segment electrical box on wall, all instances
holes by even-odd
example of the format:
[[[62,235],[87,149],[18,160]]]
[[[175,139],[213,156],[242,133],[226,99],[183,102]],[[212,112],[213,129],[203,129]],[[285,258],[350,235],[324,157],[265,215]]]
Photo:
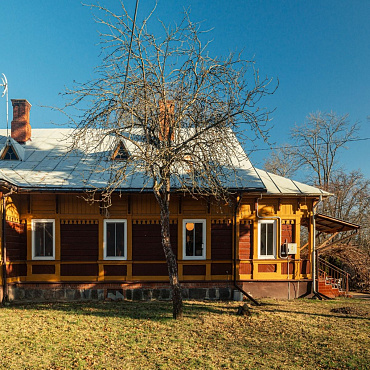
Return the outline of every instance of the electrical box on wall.
[[[297,243],[287,243],[288,254],[297,254]]]

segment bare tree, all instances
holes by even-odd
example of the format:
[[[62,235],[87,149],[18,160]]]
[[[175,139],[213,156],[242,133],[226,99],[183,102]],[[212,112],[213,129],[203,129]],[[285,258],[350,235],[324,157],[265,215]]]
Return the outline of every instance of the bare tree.
[[[264,165],[265,170],[280,176],[287,177],[293,177],[298,170],[300,166],[299,160],[295,154],[296,148],[295,148],[288,144],[284,144],[278,149],[274,149],[271,153],[269,157],[265,160]]]
[[[325,190],[330,182],[333,171],[337,163],[337,159],[338,151],[345,146],[348,141],[354,138],[358,128],[357,123],[351,124],[348,120],[348,114],[341,116],[337,116],[334,112],[327,113],[317,112],[309,115],[305,124],[295,126],[292,131],[291,136],[296,146],[295,155],[301,165],[306,165],[315,176],[316,184]]]
[[[356,134],[358,127],[357,123],[351,124],[348,119],[348,114],[340,116],[333,112],[327,113],[318,112],[309,114],[304,124],[297,125],[291,130],[290,137],[292,144],[284,145],[279,149],[276,149],[265,162],[265,169],[276,174],[286,176],[290,176],[303,168],[308,170],[308,177],[319,187],[326,190],[330,182],[334,170],[338,169],[338,154],[346,145],[349,141],[356,138]]]
[[[275,150],[265,162],[265,170],[284,176],[299,175],[304,178],[303,172],[307,170],[312,183],[334,195],[326,198],[320,206],[320,211],[331,216],[362,226],[358,233],[348,232],[330,236],[324,235],[319,235],[319,240],[318,252],[325,257],[339,258],[343,263],[342,267],[351,266],[351,271],[356,271],[356,279],[367,286],[369,285],[369,279],[368,270],[363,262],[368,260],[370,249],[370,180],[366,179],[360,171],[354,171],[347,173],[340,169],[338,154],[350,140],[354,139],[358,128],[358,123],[351,124],[348,119],[348,115],[339,117],[334,113],[319,113],[309,115],[305,124],[293,127],[290,137],[292,144],[282,146],[280,150]]]
[[[191,22],[187,12],[179,25],[167,26],[162,22],[162,33],[154,35],[149,30],[150,16],[139,25],[131,18],[122,3],[122,14],[116,14],[101,6],[91,6],[105,14],[96,21],[106,27],[106,32],[101,34],[102,40],[103,63],[97,70],[99,77],[95,80],[79,85],[67,92],[71,99],[67,107],[82,107],[82,114],[75,121],[77,126],[73,136],[74,148],[102,147],[112,139],[130,153],[123,160],[106,162],[96,166],[98,170],[111,173],[110,179],[104,189],[94,189],[101,192],[101,200],[109,205],[112,192],[136,178],[140,180],[142,188],[151,188],[160,207],[162,245],[167,262],[172,293],[174,318],[182,317],[182,301],[177,269],[177,262],[170,243],[170,214],[169,207],[172,191],[179,191],[197,196],[227,197],[230,184],[238,185],[237,170],[244,158],[241,148],[234,134],[241,140],[246,137],[265,136],[269,112],[258,109],[258,103],[264,95],[272,93],[269,89],[270,80],[260,79],[252,61],[243,60],[240,55],[231,54],[224,59],[212,58],[207,51],[208,43],[201,42],[206,35],[200,31],[199,24]]]

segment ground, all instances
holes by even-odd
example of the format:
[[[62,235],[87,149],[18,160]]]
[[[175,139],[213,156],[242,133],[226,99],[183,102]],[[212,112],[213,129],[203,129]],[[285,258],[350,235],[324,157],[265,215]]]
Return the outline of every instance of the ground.
[[[343,299],[324,301],[303,299],[289,301],[263,300],[261,307],[251,306],[251,316],[236,316],[240,302],[203,302],[185,301],[185,315],[182,321],[171,320],[172,311],[170,302],[136,302],[68,303],[13,305],[0,308],[0,369],[304,369],[367,369],[370,362],[370,327],[370,300]]]

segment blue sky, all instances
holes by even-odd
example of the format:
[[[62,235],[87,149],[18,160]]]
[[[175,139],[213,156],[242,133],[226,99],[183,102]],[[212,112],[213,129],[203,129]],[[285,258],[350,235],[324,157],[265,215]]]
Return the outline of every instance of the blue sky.
[[[209,38],[213,40],[209,51],[214,55],[225,56],[231,51],[243,51],[245,58],[254,59],[262,77],[268,76],[280,82],[278,91],[261,102],[262,107],[275,108],[271,141],[277,146],[287,142],[290,127],[304,122],[309,113],[319,111],[333,111],[340,115],[348,113],[352,122],[359,121],[361,125],[360,138],[370,138],[370,73],[370,1],[363,0],[333,1],[287,1],[225,0],[181,1],[159,0],[154,17],[162,20],[166,23],[181,19],[183,8],[190,8],[192,21],[202,21],[202,29],[210,29]],[[90,9],[76,0],[0,0],[0,72],[7,76],[9,84],[9,99],[28,99],[32,105],[31,114],[31,126],[37,128],[53,127],[52,122],[60,124],[65,121],[64,117],[41,106],[60,106],[64,103],[60,94],[68,87],[72,87],[74,81],[85,82],[94,76],[94,68],[100,64],[97,27]],[[342,152],[340,161],[347,170],[361,169],[366,176],[370,178],[370,140],[348,143],[348,149]],[[142,19],[153,6],[154,0],[140,0],[137,18]],[[269,151],[261,150],[250,155],[257,167],[262,167],[264,157],[268,156]],[[6,128],[5,109],[5,98],[0,98],[0,127]],[[100,0],[100,4],[119,12],[119,0]],[[124,1],[128,10],[133,14],[136,0]],[[264,149],[269,147],[260,141],[259,148]]]

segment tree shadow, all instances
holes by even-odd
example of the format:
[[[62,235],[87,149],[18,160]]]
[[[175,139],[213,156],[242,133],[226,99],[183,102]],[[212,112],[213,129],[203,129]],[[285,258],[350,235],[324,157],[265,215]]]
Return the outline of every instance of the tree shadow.
[[[290,315],[302,315],[318,317],[334,318],[347,319],[365,320],[370,321],[370,319],[369,315],[365,313],[361,316],[355,315],[357,316],[353,316],[349,314],[330,314],[322,313],[310,312],[298,311],[290,310],[278,309],[274,309],[273,312],[286,313]],[[271,309],[267,311],[271,312]]]
[[[123,301],[101,301],[71,302],[56,302],[34,303],[36,302],[11,304],[8,306],[10,309],[40,311],[58,311],[78,315],[102,317],[120,317],[138,320],[165,321],[172,320],[172,301],[131,301],[125,300]],[[204,304],[190,301],[184,301],[184,317],[191,318],[196,318],[201,316],[205,316],[210,313],[220,315],[232,315],[236,314],[236,307],[232,305],[223,304],[219,301],[214,305],[209,304],[210,302],[205,301]]]

